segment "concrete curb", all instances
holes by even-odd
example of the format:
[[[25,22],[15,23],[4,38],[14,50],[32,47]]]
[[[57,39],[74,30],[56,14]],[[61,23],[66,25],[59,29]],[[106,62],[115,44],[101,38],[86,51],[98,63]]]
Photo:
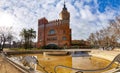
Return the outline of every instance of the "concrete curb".
[[[4,59],[9,62],[9,63],[15,67],[23,73],[33,73],[29,71],[29,70],[22,66],[14,62],[7,57]]]
[[[12,65],[17,69],[23,73],[41,73],[43,72],[33,71],[32,71],[26,68],[25,67],[18,64],[11,60],[6,56],[5,55],[4,53],[1,53],[1,55],[5,61],[6,61]]]

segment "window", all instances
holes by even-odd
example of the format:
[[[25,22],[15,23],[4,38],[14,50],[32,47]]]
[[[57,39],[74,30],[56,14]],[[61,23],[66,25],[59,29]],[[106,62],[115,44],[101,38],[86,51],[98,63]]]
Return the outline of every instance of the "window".
[[[47,38],[48,41],[56,41],[57,39],[57,37],[53,37],[51,38]]]
[[[55,34],[55,30],[53,29],[52,28],[49,32],[50,35]]]
[[[68,39],[64,36],[63,35],[62,40],[66,40]]]
[[[42,42],[42,39],[38,40],[41,42]]]
[[[42,35],[42,33],[37,34],[41,37]]]
[[[66,33],[64,29],[63,32],[64,35]]]

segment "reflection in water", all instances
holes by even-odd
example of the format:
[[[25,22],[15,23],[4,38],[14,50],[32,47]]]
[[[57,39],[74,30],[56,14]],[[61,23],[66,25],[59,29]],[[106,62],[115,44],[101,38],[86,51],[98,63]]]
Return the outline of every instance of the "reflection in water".
[[[79,51],[74,51],[76,52],[72,52],[71,55],[73,57],[86,57],[84,56],[89,57],[91,56],[87,53],[89,52]]]
[[[29,54],[25,55],[21,55],[24,56],[28,56],[26,55],[33,56],[37,56],[37,58],[41,66],[42,64],[43,68],[44,66],[46,70],[50,73],[54,73],[54,67],[58,65],[62,65],[66,66],[71,67],[82,69],[96,69],[106,67],[110,62],[106,60],[94,57],[89,57],[91,56],[87,57],[89,56],[79,57],[65,56],[53,56],[38,54]],[[73,71],[69,69],[63,68],[57,68],[57,73],[74,73],[77,71]],[[42,68],[38,66],[37,65],[37,70],[43,71],[44,72]],[[102,73],[100,72],[84,72],[87,73]]]

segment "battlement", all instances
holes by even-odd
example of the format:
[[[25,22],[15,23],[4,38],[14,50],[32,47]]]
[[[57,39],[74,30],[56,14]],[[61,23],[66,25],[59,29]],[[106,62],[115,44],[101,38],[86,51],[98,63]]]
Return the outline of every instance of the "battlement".
[[[49,23],[48,22],[48,20],[44,17],[38,20],[38,25],[41,25]]]
[[[62,20],[58,19],[56,20],[50,21],[49,20],[48,25],[51,24],[55,25],[54,24],[56,25],[61,24]]]
[[[69,24],[69,21],[67,20],[60,20],[60,19],[49,21],[45,18],[42,18],[39,20],[38,21],[39,24],[37,24],[41,27],[45,27],[43,26],[46,25],[46,27],[53,26],[58,26],[64,24]]]
[[[56,20],[49,21],[49,23],[53,23],[61,21],[60,19],[56,19]]]
[[[65,20],[57,19],[58,20],[49,21],[47,25],[45,26],[51,26],[58,25],[56,26],[64,24],[69,24],[69,20]]]

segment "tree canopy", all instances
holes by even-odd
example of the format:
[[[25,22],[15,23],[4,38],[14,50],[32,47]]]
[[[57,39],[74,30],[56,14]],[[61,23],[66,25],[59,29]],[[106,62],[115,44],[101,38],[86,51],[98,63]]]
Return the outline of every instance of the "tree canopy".
[[[33,30],[35,29],[30,28],[32,29],[27,29],[23,28],[23,29],[20,33],[20,35],[22,38],[24,42],[22,43],[24,43],[24,47],[25,49],[30,48],[32,48],[32,45],[33,39],[37,38],[36,37],[36,31]]]
[[[104,49],[108,49],[110,46],[112,49],[117,46],[118,42],[119,40],[120,42],[120,18],[118,15],[118,18],[117,16],[115,20],[111,20],[109,23],[109,26],[105,28],[95,32],[96,33],[91,33],[88,39],[88,41],[89,41],[92,43],[90,44],[98,47],[103,47]]]

